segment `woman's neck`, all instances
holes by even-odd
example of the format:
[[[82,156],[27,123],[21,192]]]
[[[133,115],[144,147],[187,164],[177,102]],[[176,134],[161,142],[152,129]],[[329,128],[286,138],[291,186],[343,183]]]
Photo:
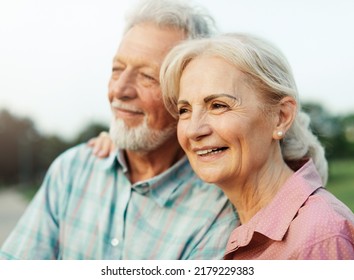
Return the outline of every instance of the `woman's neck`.
[[[233,182],[229,182],[227,186],[223,186],[222,188],[232,203],[236,208],[241,222],[242,224],[246,223],[260,210],[269,204],[270,202],[278,192],[285,182],[294,172],[284,163],[280,165],[274,165],[262,172],[257,173],[257,176],[252,176],[243,181],[237,178]]]

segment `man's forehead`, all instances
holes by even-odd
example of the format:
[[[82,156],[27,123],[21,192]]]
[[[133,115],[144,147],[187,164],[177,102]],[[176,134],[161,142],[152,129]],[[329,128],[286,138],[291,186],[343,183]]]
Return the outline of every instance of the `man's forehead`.
[[[147,23],[143,24],[139,24],[133,27],[125,33],[121,41],[117,54],[119,56],[123,55],[133,58],[137,57],[138,60],[154,61],[158,64],[161,64],[164,58],[168,52],[184,38],[182,33],[178,30],[165,27],[159,27],[153,24]]]
[[[127,56],[123,55],[118,52],[114,57],[113,59],[113,63],[121,63],[125,65],[134,65],[134,67],[139,68],[149,68],[153,70],[158,72],[160,69],[160,64],[150,59],[146,59],[145,57],[133,56]]]

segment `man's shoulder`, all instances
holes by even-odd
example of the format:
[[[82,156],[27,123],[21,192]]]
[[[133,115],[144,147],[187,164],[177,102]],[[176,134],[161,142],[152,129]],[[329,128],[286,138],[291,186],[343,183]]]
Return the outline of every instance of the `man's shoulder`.
[[[80,159],[88,159],[93,156],[92,148],[87,145],[88,144],[82,143],[68,149],[61,153],[55,160],[56,161],[72,161]]]
[[[83,168],[87,169],[91,166],[98,165],[103,165],[107,159],[101,159],[97,157],[93,154],[93,149],[85,143],[74,146],[65,151],[56,158],[52,164],[52,168],[58,167],[60,166],[66,169],[72,169],[72,171],[79,168]]]

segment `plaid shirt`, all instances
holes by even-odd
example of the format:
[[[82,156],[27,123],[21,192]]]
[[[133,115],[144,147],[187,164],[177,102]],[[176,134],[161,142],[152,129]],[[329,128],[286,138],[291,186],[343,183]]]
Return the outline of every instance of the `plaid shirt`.
[[[221,259],[225,250],[228,237],[236,225],[237,219],[233,208],[220,189],[213,185],[204,183],[196,177],[185,157],[163,173],[150,179],[132,185],[128,179],[128,169],[122,151],[105,159],[100,159],[94,156],[91,149],[84,144],[67,151],[55,160],[50,168],[40,189],[14,230],[0,250],[0,259]]]

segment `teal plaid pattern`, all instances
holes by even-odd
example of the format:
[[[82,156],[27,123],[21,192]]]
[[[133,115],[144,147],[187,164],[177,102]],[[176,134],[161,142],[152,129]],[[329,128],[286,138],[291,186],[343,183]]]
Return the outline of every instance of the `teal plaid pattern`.
[[[213,185],[204,183],[195,175],[185,157],[168,170],[154,178],[133,184],[128,180],[129,171],[122,151],[112,154],[109,158],[99,159],[92,154],[92,149],[83,144],[67,151],[57,158],[50,167],[41,187],[16,227],[4,244],[0,251],[0,259],[157,259],[222,259],[228,238],[238,221],[234,209],[220,189]]]

